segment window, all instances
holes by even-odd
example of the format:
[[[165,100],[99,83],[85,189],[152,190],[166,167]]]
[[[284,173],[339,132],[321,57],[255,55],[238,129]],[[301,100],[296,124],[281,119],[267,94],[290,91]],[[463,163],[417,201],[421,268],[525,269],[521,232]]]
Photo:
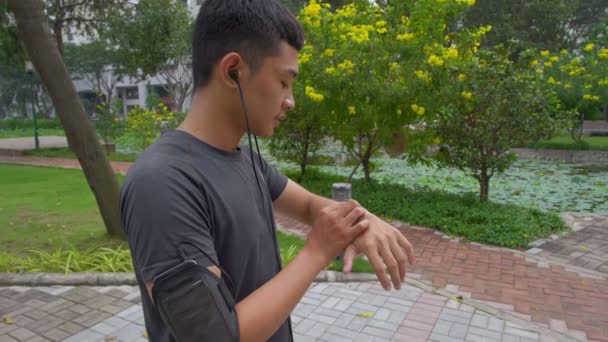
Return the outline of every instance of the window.
[[[126,109],[127,114],[137,107],[137,105],[128,105],[127,104]]]
[[[138,89],[137,87],[127,87],[129,88],[125,88],[125,93],[126,99],[137,99],[139,98]]]

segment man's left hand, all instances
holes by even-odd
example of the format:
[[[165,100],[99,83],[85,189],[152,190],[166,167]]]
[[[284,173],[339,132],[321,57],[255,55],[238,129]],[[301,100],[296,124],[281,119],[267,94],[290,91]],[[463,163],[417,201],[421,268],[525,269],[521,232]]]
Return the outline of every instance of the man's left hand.
[[[351,272],[354,259],[358,254],[365,254],[373,267],[378,279],[385,290],[390,290],[392,280],[392,287],[399,290],[405,279],[405,263],[407,262],[412,266],[415,261],[414,251],[411,244],[399,230],[376,216],[368,212],[366,216],[370,223],[369,229],[362,234],[350,245],[346,249],[344,255],[344,267],[343,271],[347,273]]]

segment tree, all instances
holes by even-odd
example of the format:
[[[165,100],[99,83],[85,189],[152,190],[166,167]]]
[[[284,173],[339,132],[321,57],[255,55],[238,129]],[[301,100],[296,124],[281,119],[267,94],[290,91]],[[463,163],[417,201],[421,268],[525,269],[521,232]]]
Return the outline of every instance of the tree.
[[[501,47],[494,49],[484,49],[477,52],[476,56],[450,68],[437,71],[436,77],[443,73],[442,87],[437,92],[442,104],[429,128],[435,135],[436,142],[442,144],[437,156],[438,165],[457,168],[467,172],[480,183],[480,201],[489,200],[490,180],[494,175],[504,172],[516,158],[510,149],[516,146],[522,146],[550,136],[565,121],[564,112],[557,110],[557,98],[545,85],[540,74],[529,64],[531,59],[527,54],[517,63],[510,61],[508,57],[512,51]]]
[[[101,41],[97,40],[92,42],[78,45],[72,44],[66,44],[65,48],[64,59],[66,65],[74,75],[86,81],[91,88],[95,90],[102,103],[107,107],[111,107],[113,91],[117,83],[121,81],[123,72],[116,51]]]
[[[124,68],[126,73],[142,80],[150,76],[157,74],[163,82],[163,86],[177,104],[178,110],[182,110],[184,101],[191,93],[193,89],[193,82],[191,72],[191,52],[190,39],[192,27],[190,12],[181,0],[141,0],[127,17],[115,17],[110,21],[105,35],[112,44],[119,47],[117,51],[120,63]]]
[[[37,0],[10,0],[9,4],[14,14],[21,39],[35,67],[48,90],[65,131],[70,148],[75,152],[98,204],[100,212],[107,230],[110,235],[124,236],[124,232],[121,226],[119,210],[119,190],[117,180],[112,169],[91,125],[86,116],[68,72],[62,60],[58,47],[54,44],[41,3]]]
[[[608,27],[608,3],[603,0],[579,0],[578,5],[568,24],[568,27],[575,42],[587,42],[595,37],[603,30],[603,44],[599,45],[608,46],[606,43],[608,39],[606,28]],[[602,43],[598,41],[597,43]]]
[[[297,100],[298,104],[295,109],[288,114],[288,119],[283,121],[272,137],[270,143],[270,150],[273,155],[293,160],[297,162],[300,167],[300,174],[297,182],[302,181],[306,171],[306,167],[309,163],[312,156],[323,146],[325,138],[328,132],[325,118],[327,109],[323,105],[322,101],[318,101],[319,97],[313,99],[306,95],[306,85],[302,82],[295,82],[294,87],[294,96]],[[300,73],[308,73],[313,71],[306,67],[312,63],[300,67]],[[320,65],[316,63],[313,65]]]
[[[177,111],[182,111],[186,98],[192,94],[193,90],[192,64],[190,55],[182,55],[184,56],[174,58],[166,62],[161,68],[158,73],[159,77],[163,82],[163,87],[175,101]]]
[[[108,29],[104,34],[114,46],[118,47],[118,57],[128,74],[142,78],[155,74],[174,61],[188,55],[190,51],[191,20],[189,11],[181,0],[141,0],[127,16],[111,18],[108,24]]]
[[[545,50],[532,62],[545,77],[546,85],[556,93],[560,101],[561,108],[570,113],[570,129],[572,138],[576,144],[581,145],[582,129],[584,120],[594,114],[602,112],[603,108],[608,102],[608,47],[599,46],[593,43],[587,43],[580,51],[572,52],[565,50],[555,53]]]
[[[467,54],[472,41],[479,41],[478,30],[446,32],[446,21],[471,5],[471,1],[430,2],[408,1],[391,2],[384,7],[377,6],[365,0],[356,1],[332,11],[329,4],[311,0],[301,13],[300,20],[305,27],[307,42],[301,53],[300,64],[304,71],[312,63],[311,72],[303,72],[298,82],[302,82],[306,88],[305,94],[310,99],[323,103],[331,136],[340,141],[357,163],[350,177],[362,165],[366,180],[370,182],[373,165],[371,160],[375,153],[392,141],[395,132],[405,128],[424,124],[431,114],[431,108],[436,102],[431,93],[423,91],[426,84],[433,82],[426,70],[431,64],[448,64],[451,60]],[[422,149],[426,143],[425,130],[420,130],[415,147]]]
[[[497,0],[477,0],[475,5],[470,8],[460,20],[456,21],[456,25],[461,24],[467,27],[474,27],[490,25],[494,28],[484,39],[484,45],[493,46],[513,40],[517,41],[521,50],[530,48],[543,49],[558,49],[567,48],[573,45],[574,41],[568,24],[576,11],[579,0],[568,1],[558,0],[513,0],[509,1]]]
[[[64,41],[63,34],[67,30],[77,34],[86,34],[90,36],[94,36],[104,30],[104,26],[111,17],[122,17],[129,7],[129,0],[43,0],[45,7],[45,11],[48,17],[59,52],[63,56],[64,46]]]

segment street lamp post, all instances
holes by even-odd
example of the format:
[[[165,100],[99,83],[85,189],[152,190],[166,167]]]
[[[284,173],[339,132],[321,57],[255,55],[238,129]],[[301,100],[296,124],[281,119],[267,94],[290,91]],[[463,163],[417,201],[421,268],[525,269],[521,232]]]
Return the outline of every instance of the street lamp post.
[[[30,84],[32,95],[31,102],[32,108],[32,112],[34,127],[34,128],[35,150],[39,150],[40,145],[39,140],[37,122],[37,116],[36,111],[34,105],[34,100],[35,96],[33,86],[34,78],[33,80],[34,74],[34,69],[33,65],[31,61],[26,61],[26,72],[30,77]]]

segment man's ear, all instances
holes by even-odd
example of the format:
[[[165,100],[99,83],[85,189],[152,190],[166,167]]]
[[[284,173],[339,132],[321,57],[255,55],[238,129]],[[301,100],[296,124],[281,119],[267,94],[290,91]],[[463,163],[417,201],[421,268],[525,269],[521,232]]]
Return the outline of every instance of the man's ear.
[[[240,54],[234,52],[230,52],[223,57],[218,64],[218,72],[221,80],[227,87],[234,88],[238,86],[237,82],[239,82],[242,71],[245,67],[245,63]]]

